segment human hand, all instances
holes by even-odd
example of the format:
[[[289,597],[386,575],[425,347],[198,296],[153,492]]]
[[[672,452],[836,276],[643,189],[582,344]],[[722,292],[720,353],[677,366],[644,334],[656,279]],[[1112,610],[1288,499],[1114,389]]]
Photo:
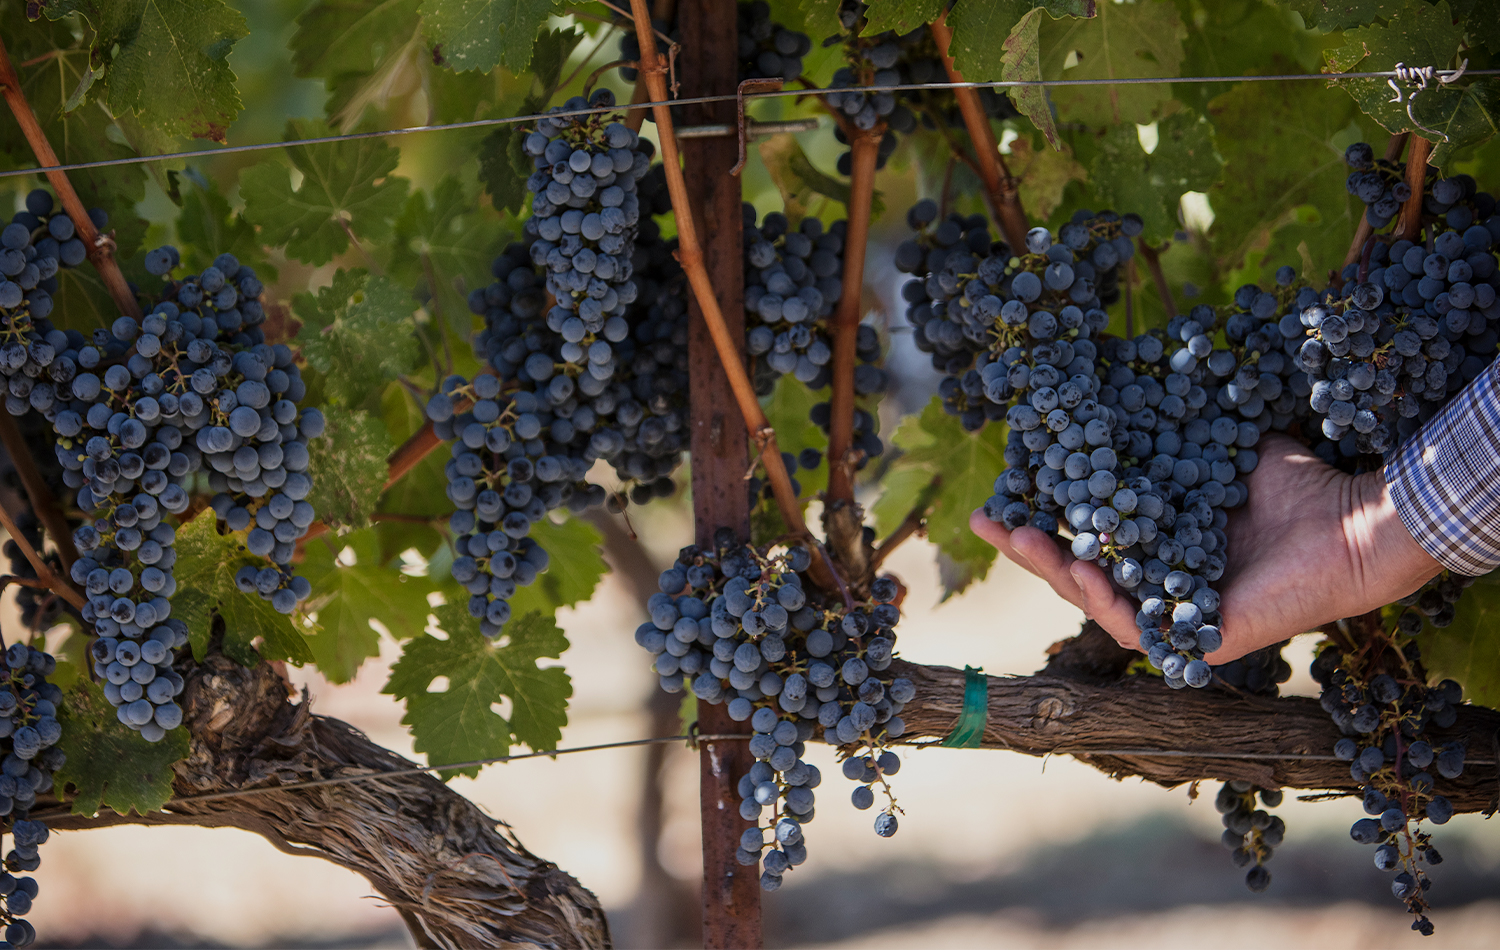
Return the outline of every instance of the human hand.
[[[1359,615],[1408,595],[1440,571],[1442,566],[1415,542],[1399,518],[1380,472],[1351,477],[1335,470],[1289,436],[1270,434],[1257,447],[1260,465],[1246,478],[1250,501],[1228,514],[1225,575],[1212,586],[1221,593],[1223,647],[1206,658],[1218,665],[1341,618]],[[1137,605],[1131,596],[1114,588],[1108,575],[1095,564],[1074,559],[1067,545],[1030,526],[1008,531],[978,510],[971,515],[970,528],[1013,561],[1047,581],[1057,593],[1102,625],[1124,647],[1138,649]]]

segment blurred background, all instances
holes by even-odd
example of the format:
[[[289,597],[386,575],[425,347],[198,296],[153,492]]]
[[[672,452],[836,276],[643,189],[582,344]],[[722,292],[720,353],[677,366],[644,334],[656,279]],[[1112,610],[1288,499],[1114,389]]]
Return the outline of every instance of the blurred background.
[[[910,752],[893,784],[904,812],[898,836],[881,840],[871,830],[872,815],[842,805],[847,789],[828,748],[808,753],[825,774],[819,820],[809,828],[810,860],[764,901],[768,947],[1091,947],[1252,946],[1385,947],[1419,942],[1366,848],[1349,841],[1348,826],[1363,813],[1355,800],[1283,803],[1287,839],[1270,863],[1271,889],[1251,895],[1220,843],[1211,782],[1199,794],[1109,777],[1065,757],[1042,760],[997,751],[928,749]],[[411,947],[399,918],[360,877],[328,863],[285,855],[257,836],[232,830],[117,828],[52,836],[38,875],[44,893],[31,917],[49,947]],[[663,744],[493,766],[453,787],[511,826],[523,845],[576,876],[606,907],[617,947],[693,946],[697,938],[699,855],[696,755],[681,746]],[[637,579],[654,576],[692,536],[686,501],[680,496],[606,525],[612,573],[590,603],[558,617],[572,646],[563,659],[575,685],[563,747],[679,733],[677,700],[662,694],[631,634],[642,611]],[[943,601],[935,548],[914,538],[886,563],[910,588],[900,632],[901,653],[915,661],[1023,674],[1041,667],[1048,645],[1076,633],[1081,616],[1038,581],[1002,562],[961,596]],[[286,47],[309,0],[239,0],[251,30],[230,56],[246,109],[229,134],[231,145],[278,140],[289,117],[322,120],[328,95],[322,80],[296,77]],[[1433,872],[1437,946],[1500,947],[1500,835],[1479,816],[1465,815],[1440,828],[1434,839],[1447,860]],[[906,336],[892,254],[905,224],[895,212],[878,223],[869,262],[868,320],[888,329],[893,390],[884,405],[883,432],[928,401],[937,378]],[[381,744],[414,758],[399,703],[380,692],[400,647],[382,631],[383,654],[340,687],[300,669],[290,673],[320,713],[347,721]],[[341,130],[423,124],[433,119],[427,68],[418,57],[373,50],[385,68],[377,91],[336,115]],[[478,131],[401,136],[401,174],[426,189],[451,172],[476,188]],[[1192,194],[1183,203],[1183,230],[1164,264],[1178,286],[1206,270],[1203,235],[1214,219],[1208,197]],[[613,59],[617,37],[599,22],[569,15],[553,24],[590,31],[564,70],[578,87],[593,65]],[[898,211],[934,189],[900,153],[877,181],[886,207]],[[278,257],[279,277],[267,294],[281,298],[329,283],[335,267],[362,264],[352,257],[314,270]],[[139,209],[152,224],[147,247],[172,240],[177,211],[157,175]],[[238,169],[264,157],[242,154],[191,163],[238,207]],[[781,195],[762,163],[751,162],[745,192],[762,213],[781,208]],[[1287,651],[1296,672],[1285,693],[1312,694],[1311,643],[1298,642]],[[797,137],[813,164],[830,170],[839,151],[826,128]],[[1080,200],[1075,180],[1056,209]],[[1150,152],[1156,131],[1141,127],[1141,146]],[[609,74],[604,81],[628,99],[630,90]],[[958,165],[954,189],[973,191]],[[774,118],[782,105],[762,103],[763,117]],[[1142,287],[1143,315],[1155,290]]]

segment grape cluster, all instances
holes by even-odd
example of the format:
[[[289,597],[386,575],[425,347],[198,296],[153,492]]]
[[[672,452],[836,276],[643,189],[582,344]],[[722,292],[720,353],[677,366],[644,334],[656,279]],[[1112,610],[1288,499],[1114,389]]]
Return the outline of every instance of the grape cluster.
[[[1236,867],[1250,867],[1246,875],[1246,885],[1251,891],[1262,892],[1270,886],[1271,876],[1264,866],[1284,838],[1286,827],[1282,819],[1256,807],[1257,793],[1262,804],[1268,808],[1276,807],[1284,799],[1280,789],[1263,789],[1243,780],[1234,780],[1224,784],[1216,796],[1215,805],[1225,828],[1221,838],[1224,846],[1231,850]]]
[[[9,224],[0,230],[0,342],[10,344],[23,338],[34,329],[34,323],[49,316],[54,307],[53,296],[58,290],[57,273],[59,269],[77,267],[86,259],[86,249],[70,218],[55,207],[53,196],[45,189],[35,189],[25,197],[25,210],[13,215]],[[0,363],[0,374],[10,378],[20,367],[9,352]],[[96,228],[104,229],[108,216],[100,209],[89,209],[89,217]]]
[[[63,732],[56,715],[63,698],[62,690],[45,680],[56,670],[55,658],[26,644],[13,643],[0,654],[0,782],[0,817],[14,844],[4,859],[5,871],[0,873],[0,898],[4,899],[0,920],[5,926],[0,948],[29,946],[35,939],[35,929],[24,919],[38,894],[38,881],[23,874],[36,871],[40,864],[38,847],[50,837],[46,823],[28,817],[37,795],[53,789],[53,775],[67,759],[57,744]]]
[[[310,591],[308,582],[291,574],[295,544],[314,520],[306,440],[322,433],[325,420],[316,409],[298,410],[306,389],[289,348],[264,344],[259,279],[231,255],[222,255],[199,275],[166,283],[160,302],[139,322],[123,316],[88,340],[76,331],[49,331],[31,343],[29,351],[45,369],[47,382],[36,382],[28,399],[34,407],[43,385],[53,392],[43,412],[52,424],[63,483],[77,491],[76,504],[93,520],[73,533],[80,554],[70,573],[89,598],[81,614],[98,636],[92,655],[121,720],[154,742],[181,720],[173,698],[182,688],[181,678],[171,672],[172,652],[187,643],[186,626],[170,619],[176,530],[167,516],[185,513],[190,501],[184,482],[207,464],[215,514],[231,531],[247,531],[245,545],[266,567],[240,571],[240,588],[267,598],[277,610],[289,614]],[[146,254],[148,272],[167,277],[180,261],[175,248],[163,247]]]
[[[1430,247],[1404,240],[1371,242],[1363,259],[1346,267],[1343,287],[1303,306],[1289,328],[1298,334],[1297,365],[1310,379],[1309,403],[1319,420],[1323,442],[1314,447],[1324,459],[1336,464],[1366,456],[1390,456],[1456,393],[1486,370],[1500,345],[1500,306],[1496,299],[1500,275],[1493,247],[1500,238],[1500,216],[1495,215],[1495,198],[1476,190],[1473,180],[1463,175],[1431,182],[1426,210],[1440,216]],[[1378,168],[1351,175],[1368,183]]]
[[[1433,931],[1425,895],[1432,884],[1424,866],[1438,865],[1442,858],[1418,824],[1423,817],[1435,824],[1445,824],[1455,812],[1450,801],[1435,790],[1434,770],[1441,779],[1454,780],[1464,772],[1465,748],[1461,742],[1441,743],[1427,734],[1428,727],[1446,728],[1454,724],[1463,689],[1451,679],[1430,688],[1423,682],[1415,643],[1396,650],[1394,640],[1375,643],[1376,650],[1347,653],[1330,645],[1314,661],[1310,672],[1323,688],[1320,702],[1344,734],[1332,749],[1337,758],[1350,762],[1351,777],[1363,786],[1363,806],[1368,817],[1354,822],[1350,834],[1356,842],[1376,846],[1374,862],[1381,871],[1395,871],[1391,893],[1414,915],[1412,929],[1429,936]]]
[[[762,888],[778,889],[784,872],[807,858],[802,826],[814,818],[814,790],[821,782],[820,770],[803,760],[805,744],[817,735],[848,753],[845,774],[861,783],[852,795],[855,806],[864,810],[875,803],[870,784],[896,771],[900,762],[884,745],[906,731],[899,713],[916,692],[910,680],[888,674],[893,657],[899,586],[893,578],[881,577],[872,582],[869,602],[858,604],[828,603],[804,577],[812,559],[805,547],[765,553],[738,542],[731,531],[719,529],[712,549],[689,545],[660,577],[660,592],[649,600],[651,619],[636,630],[636,643],[652,654],[662,689],[675,693],[687,688],[702,701],[726,704],[730,718],[752,723],[751,753],[757,761],[739,783],[741,818],[758,823],[741,838],[738,860],[747,867],[763,861]],[[877,833],[889,837],[897,827],[894,798],[876,821]]]
[[[778,377],[789,374],[812,389],[821,389],[831,382],[832,345],[828,332],[828,322],[842,293],[843,251],[848,222],[837,221],[825,230],[820,219],[808,217],[793,231],[784,215],[777,212],[768,213],[758,228],[754,206],[746,203],[743,208],[747,350],[754,357],[757,390],[766,395]],[[866,389],[877,380],[866,378]]]
[[[1375,158],[1373,149],[1368,143],[1358,142],[1347,147],[1344,157],[1346,163],[1352,170],[1346,180],[1346,189],[1366,206],[1365,219],[1374,229],[1379,230],[1390,224],[1398,215],[1401,207],[1412,195],[1411,187],[1406,180],[1406,163]],[[1427,176],[1432,177],[1432,170],[1428,169]]]
[[[791,30],[772,20],[770,6],[762,0],[737,3],[738,77],[741,82],[748,79],[777,78],[789,82],[802,76],[804,57],[811,51],[812,43],[806,34]],[[625,29],[619,44],[619,58],[633,62],[640,59],[639,42],[631,23],[623,21]],[[658,32],[657,43],[661,45],[660,35],[669,35],[674,42],[681,39],[679,27],[654,18],[651,25]],[[638,71],[632,65],[620,68],[620,78],[630,82],[638,81]]]

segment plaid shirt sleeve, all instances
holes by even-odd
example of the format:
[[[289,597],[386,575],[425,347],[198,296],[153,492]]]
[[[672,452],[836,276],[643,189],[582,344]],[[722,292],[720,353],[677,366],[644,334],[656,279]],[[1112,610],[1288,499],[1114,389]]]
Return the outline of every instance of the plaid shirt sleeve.
[[[1453,573],[1471,576],[1486,574],[1500,566],[1500,359],[1458,394],[1401,449],[1384,471],[1392,500],[1406,528],[1424,549]]]

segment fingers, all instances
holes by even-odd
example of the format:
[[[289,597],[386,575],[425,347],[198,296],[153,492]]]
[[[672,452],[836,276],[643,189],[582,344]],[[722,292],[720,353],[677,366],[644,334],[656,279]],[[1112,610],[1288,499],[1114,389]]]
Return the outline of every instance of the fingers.
[[[1105,573],[1093,563],[1074,561],[1070,569],[1070,575],[1081,595],[1082,606],[1086,614],[1097,622],[1122,646],[1128,649],[1139,649],[1139,634],[1135,621],[1137,611],[1128,598],[1114,589]]]
[[[1083,608],[1082,594],[1067,569],[1073,558],[1064,555],[1055,542],[1039,529],[1024,526],[1011,531],[991,521],[979,510],[971,516],[970,526],[976,534],[993,545],[1010,560],[1047,582],[1057,594],[1079,608]]]

